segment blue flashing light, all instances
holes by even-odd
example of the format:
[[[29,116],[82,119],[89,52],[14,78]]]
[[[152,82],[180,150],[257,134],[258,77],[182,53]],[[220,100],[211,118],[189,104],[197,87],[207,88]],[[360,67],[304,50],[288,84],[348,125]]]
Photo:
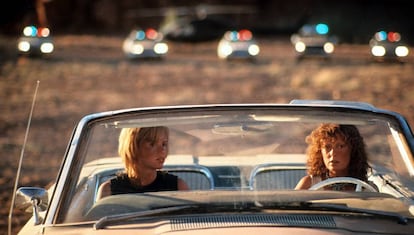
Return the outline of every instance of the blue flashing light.
[[[238,32],[236,31],[232,31],[230,35],[230,40],[233,41],[237,41],[238,39]]]
[[[319,34],[325,35],[326,34],[329,32],[329,28],[328,25],[321,23],[320,23],[316,25],[316,32]]]
[[[32,34],[31,32],[31,36],[35,37],[37,35],[38,31],[36,27],[34,26],[30,26]]]
[[[375,36],[376,40],[379,41],[383,41],[387,40],[387,32],[383,31],[380,31],[376,33]]]
[[[144,40],[145,38],[145,32],[143,30],[139,30],[138,32],[137,30],[136,36],[135,36],[137,40]]]
[[[28,26],[24,28],[23,33],[26,36],[30,37],[34,37],[36,36],[38,32],[37,33],[37,28],[34,26]]]

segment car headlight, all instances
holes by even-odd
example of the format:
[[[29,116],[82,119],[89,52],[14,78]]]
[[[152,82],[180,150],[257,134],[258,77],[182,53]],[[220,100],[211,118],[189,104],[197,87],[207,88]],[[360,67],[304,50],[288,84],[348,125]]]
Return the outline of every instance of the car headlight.
[[[54,49],[54,45],[52,43],[48,42],[44,43],[43,42],[40,48],[40,51],[43,53],[47,54],[52,53]]]
[[[136,54],[138,55],[143,53],[144,49],[145,48],[141,45],[139,44],[135,44],[131,46],[131,52],[132,54]]]
[[[157,43],[156,45],[155,43],[154,49],[155,53],[160,54],[166,54],[168,51],[168,45],[165,43]]]
[[[255,56],[259,54],[260,50],[259,46],[255,44],[251,45],[248,47],[248,52],[251,56]]]
[[[406,57],[409,53],[409,49],[405,46],[398,46],[397,48],[396,46],[395,53],[398,57]]]
[[[382,46],[380,46],[376,45],[378,46],[374,46],[371,48],[371,52],[373,56],[375,56],[380,57],[385,55],[386,53],[386,51],[384,47]]]
[[[330,42],[326,42],[328,43],[325,43],[323,47],[325,52],[325,53],[329,54],[333,53],[334,49],[334,44]]]
[[[31,47],[29,42],[25,41],[22,41],[18,43],[18,50],[23,52],[27,52],[29,51]]]
[[[300,53],[304,52],[306,49],[306,45],[302,42],[299,42],[295,43],[295,50]]]
[[[230,55],[233,51],[232,47],[229,45],[221,45],[223,46],[219,46],[218,52],[218,56],[221,58],[225,58]]]

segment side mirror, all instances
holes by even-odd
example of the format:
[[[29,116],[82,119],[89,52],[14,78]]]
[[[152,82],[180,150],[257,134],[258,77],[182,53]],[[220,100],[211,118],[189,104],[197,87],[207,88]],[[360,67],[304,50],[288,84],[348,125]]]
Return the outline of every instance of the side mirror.
[[[36,225],[41,223],[39,215],[39,212],[42,212],[46,210],[48,206],[48,194],[46,189],[35,187],[22,187],[17,190],[16,194],[15,203],[16,208],[23,210],[29,213],[33,213],[34,221]]]

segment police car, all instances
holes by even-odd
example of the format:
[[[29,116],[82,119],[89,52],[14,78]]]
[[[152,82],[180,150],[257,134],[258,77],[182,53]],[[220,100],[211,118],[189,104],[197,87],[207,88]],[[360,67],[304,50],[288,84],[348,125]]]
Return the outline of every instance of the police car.
[[[260,51],[260,48],[256,40],[255,40],[251,31],[246,29],[237,31],[235,30],[225,32],[222,38],[219,42],[217,50],[217,54],[220,59],[234,59],[238,58],[243,59],[252,59],[257,57]]]
[[[54,50],[54,44],[53,40],[51,36],[50,29],[46,27],[37,27],[33,25],[29,25],[31,26],[26,26],[23,30],[22,36],[18,38],[17,48],[19,55],[29,55],[38,56],[47,55],[51,54]]]
[[[328,35],[330,30],[328,25],[324,23],[319,23],[317,24],[307,24],[301,27],[297,33],[291,36],[291,42],[293,45],[295,50],[300,58],[307,56],[317,56],[328,57],[333,53],[335,49],[335,45],[337,41],[336,37]]]
[[[388,59],[395,60],[401,60],[405,58],[409,55],[409,48],[402,42],[401,38],[401,34],[398,32],[390,31],[386,31],[382,30],[375,33],[371,39],[369,43],[371,50],[371,54],[375,59],[380,60],[384,60]]]
[[[163,34],[152,28],[146,29],[136,29],[132,30],[123,43],[122,48],[125,55],[128,59],[147,58],[160,58],[165,56],[168,52],[168,47],[167,43],[163,39]]]

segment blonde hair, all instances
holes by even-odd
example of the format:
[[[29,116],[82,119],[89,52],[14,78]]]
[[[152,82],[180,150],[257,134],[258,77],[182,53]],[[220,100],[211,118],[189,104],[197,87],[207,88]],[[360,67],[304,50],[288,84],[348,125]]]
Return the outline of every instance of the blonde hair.
[[[160,135],[163,134],[169,135],[169,128],[162,126],[156,127],[130,128],[123,128],[120,133],[119,137],[119,141],[118,152],[124,163],[126,172],[128,177],[132,178],[139,179],[138,164],[138,160],[140,156],[138,156],[139,149],[142,143],[145,141],[155,142]]]

